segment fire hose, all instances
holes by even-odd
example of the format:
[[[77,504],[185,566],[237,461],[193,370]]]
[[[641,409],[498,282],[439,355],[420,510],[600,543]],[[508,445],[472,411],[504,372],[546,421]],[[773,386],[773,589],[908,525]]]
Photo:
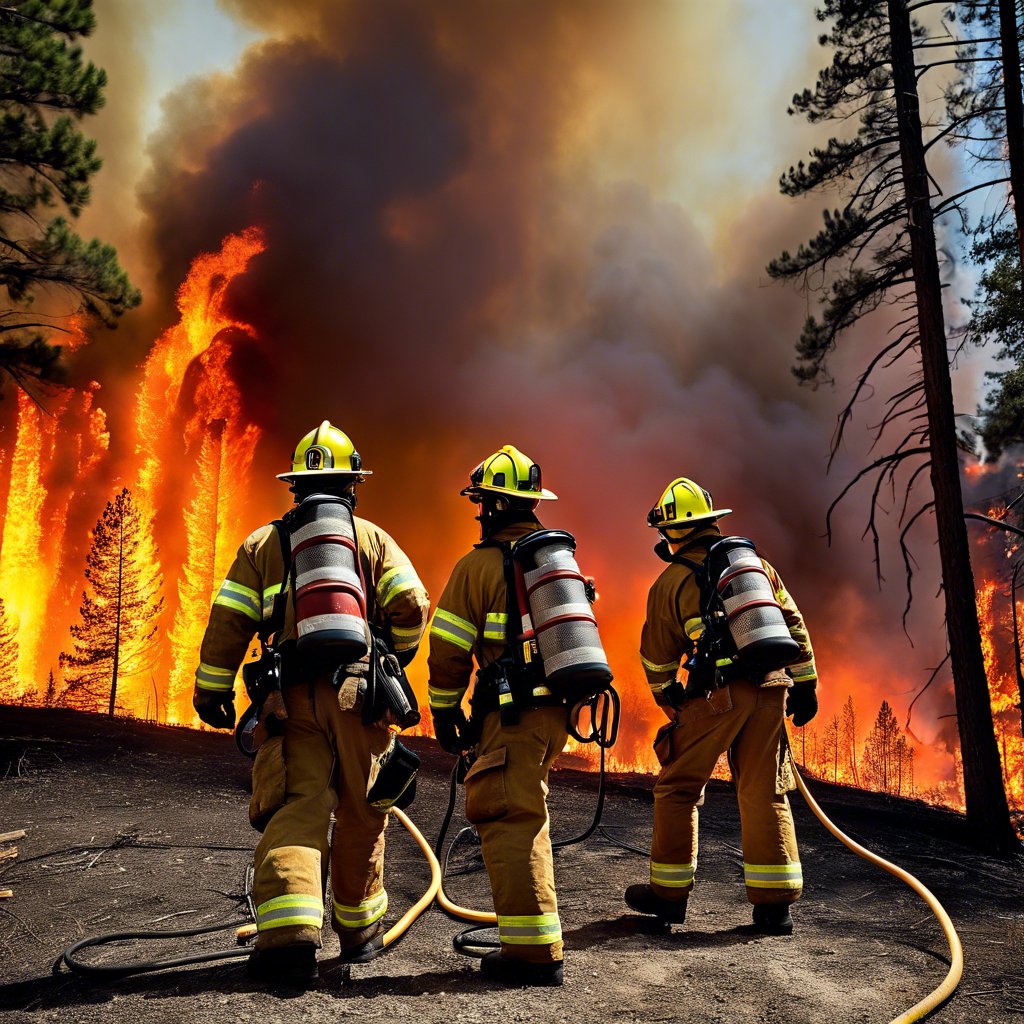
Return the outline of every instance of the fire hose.
[[[940,985],[912,1007],[892,1020],[889,1024],[911,1024],[924,1018],[951,997],[960,982],[963,970],[963,952],[961,942],[952,922],[942,905],[930,890],[913,875],[857,843],[838,828],[825,813],[810,792],[805,782],[791,759],[794,775],[800,791],[811,810],[828,831],[853,852],[903,881],[923,899],[940,923],[950,950],[950,965],[948,973]]]

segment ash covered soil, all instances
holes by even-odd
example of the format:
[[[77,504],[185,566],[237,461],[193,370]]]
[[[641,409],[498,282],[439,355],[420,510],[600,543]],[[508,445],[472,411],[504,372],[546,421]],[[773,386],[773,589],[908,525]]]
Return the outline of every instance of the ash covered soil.
[[[742,884],[738,813],[731,784],[711,782],[702,814],[699,877],[686,925],[661,933],[622,903],[623,888],[646,877],[646,859],[611,844],[599,834],[557,854],[556,872],[566,950],[564,989],[507,989],[481,980],[475,963],[452,951],[451,939],[462,927],[432,908],[398,946],[371,964],[354,967],[346,986],[329,930],[321,957],[321,982],[311,992],[275,991],[248,979],[240,960],[97,984],[66,974],[51,977],[50,966],[66,945],[88,934],[187,927],[242,919],[244,871],[257,837],[247,824],[248,763],[236,754],[230,735],[165,728],[71,712],[0,707],[0,832],[26,828],[17,859],[0,860],[0,889],[12,889],[14,898],[0,900],[0,1007],[11,1021],[210,1021],[360,1020],[450,1022],[620,1020],[784,1024],[887,1021],[925,995],[947,973],[947,949],[938,924],[921,900],[900,882],[850,853],[824,830],[797,794],[793,798],[806,883],[792,938],[753,936]],[[961,991],[931,1019],[972,1024],[1024,1020],[1024,877],[1021,862],[984,859],[967,846],[963,818],[922,805],[815,783],[815,794],[837,823],[856,839],[915,873],[943,902],[958,927],[967,954]],[[612,777],[604,819],[618,837],[641,848],[649,845],[653,780],[639,776]],[[428,869],[413,841],[395,820],[389,826],[386,877],[393,920],[424,891]],[[583,830],[594,810],[596,776],[575,770],[567,764],[553,775],[550,800],[555,838]],[[446,805],[449,759],[429,741],[413,740],[425,762],[411,815],[432,841]],[[458,903],[490,909],[488,884],[476,848],[467,842],[456,849],[446,890]],[[147,944],[144,956],[168,956],[232,945],[230,929],[212,938]],[[127,956],[124,946],[87,954],[98,962]]]

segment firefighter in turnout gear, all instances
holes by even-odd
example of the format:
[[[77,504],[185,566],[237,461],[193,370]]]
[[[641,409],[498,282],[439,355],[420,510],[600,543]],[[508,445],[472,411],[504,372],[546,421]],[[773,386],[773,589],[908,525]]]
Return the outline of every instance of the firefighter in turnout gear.
[[[289,552],[274,523],[258,529],[244,541],[213,603],[196,674],[194,705],[201,719],[218,728],[234,724],[233,691],[235,676],[255,633],[277,613],[280,629],[273,642],[280,653],[280,686],[263,704],[258,732],[268,735],[255,757],[250,820],[264,834],[255,851],[253,890],[258,932],[249,970],[269,980],[300,983],[316,977],[328,866],[332,887],[331,923],[339,937],[343,956],[355,959],[369,951],[371,940],[382,930],[388,899],[383,883],[384,832],[389,816],[367,803],[368,788],[393,737],[385,719],[365,724],[353,687],[370,660],[344,667],[333,663],[330,647],[312,656],[297,643],[296,604],[285,555],[302,594],[303,578],[294,574],[302,538],[295,533]],[[342,499],[356,538],[349,548],[365,597],[365,625],[390,634],[392,655],[403,665],[413,658],[426,625],[429,599],[409,559],[387,533],[367,520],[352,516],[356,485],[369,475],[347,435],[326,421],[298,442],[291,471],[277,477],[290,484],[297,503],[313,495]],[[330,845],[327,836],[332,811],[336,821]]]
[[[475,468],[463,493],[478,506],[482,541],[456,564],[436,608],[430,629],[429,700],[436,738],[447,752],[461,754],[475,747],[475,759],[465,778],[466,816],[477,829],[491,885],[501,947],[482,958],[481,969],[486,976],[513,984],[554,985],[562,984],[562,940],[556,900],[546,795],[548,773],[567,741],[566,708],[546,687],[529,683],[525,691],[513,670],[495,672],[506,661],[513,638],[506,636],[510,604],[502,548],[541,528],[535,513],[538,503],[557,497],[541,485],[540,466],[509,444]],[[479,671],[472,695],[472,730],[462,709],[475,661]],[[513,725],[499,708],[515,694],[518,721]]]
[[[640,648],[641,661],[653,695],[671,721],[659,731],[654,745],[662,770],[655,787],[655,808],[649,884],[631,885],[625,899],[634,910],[680,924],[684,919],[696,869],[698,805],[719,756],[728,751],[741,813],[744,876],[756,930],[789,935],[793,927],[789,906],[802,895],[802,873],[787,791],[795,788],[784,747],[784,716],[792,713],[795,726],[805,725],[817,712],[815,662],[802,615],[772,565],[755,557],[750,541],[741,541],[753,564],[747,566],[768,599],[753,604],[782,606],[778,626],[792,652],[784,668],[751,667],[735,645],[713,647],[708,633],[708,605],[709,549],[722,538],[717,521],[732,510],[715,508],[710,494],[691,480],[679,477],[666,488],[647,520],[663,537],[655,550],[668,564],[650,589]],[[685,686],[677,676],[682,661],[686,661]]]

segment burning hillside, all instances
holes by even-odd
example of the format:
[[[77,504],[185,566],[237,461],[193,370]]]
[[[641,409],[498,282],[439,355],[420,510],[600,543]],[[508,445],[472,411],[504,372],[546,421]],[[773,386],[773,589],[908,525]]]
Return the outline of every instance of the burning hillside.
[[[286,490],[275,480],[299,436],[326,417],[350,432],[374,477],[361,489],[361,510],[396,536],[436,598],[453,563],[476,539],[472,509],[457,495],[470,467],[502,443],[513,442],[538,460],[560,500],[545,522],[578,534],[581,565],[599,581],[598,617],[625,708],[616,766],[652,770],[649,742],[657,719],[635,654],[648,586],[660,569],[643,516],[668,479],[687,473],[737,511],[724,525],[757,541],[806,613],[819,661],[824,708],[803,739],[805,760],[822,776],[889,788],[894,756],[899,787],[956,805],[960,802],[950,684],[943,672],[918,702],[907,730],[907,707],[944,654],[935,560],[923,520],[913,652],[899,629],[904,596],[896,578],[878,591],[855,502],[842,511],[831,550],[821,537],[826,505],[857,463],[855,452],[840,456],[832,479],[825,476],[825,452],[836,409],[831,395],[797,391],[788,372],[804,302],[780,289],[759,288],[762,266],[794,228],[767,179],[762,189],[741,189],[727,167],[674,155],[679,181],[669,188],[665,158],[681,137],[714,153],[727,147],[720,124],[758,136],[764,117],[717,82],[739,53],[723,14],[698,15],[672,3],[651,5],[648,19],[624,19],[622,5],[520,4],[514,20],[501,5],[307,2],[286,7],[236,0],[231,7],[266,33],[231,74],[191,82],[168,99],[142,192],[148,304],[117,338],[97,337],[72,359],[82,391],[38,408],[25,397],[6,404],[0,444],[5,515],[0,553],[0,594],[18,643],[16,669],[0,682],[4,700],[60,699],[60,658],[78,614],[91,531],[116,493],[127,487],[140,513],[137,558],[160,570],[163,604],[146,666],[118,683],[119,708],[139,717],[194,725],[190,694],[198,647],[214,590],[244,536],[287,506]],[[1005,560],[982,556],[978,572],[1004,763],[1019,806],[1022,749],[1006,624]],[[862,769],[883,699],[898,722],[880,741],[884,785]],[[678,61],[679,33],[719,41],[715,54]],[[771,80],[778,117],[806,71],[795,67],[792,80]],[[425,658],[412,671],[422,694]]]

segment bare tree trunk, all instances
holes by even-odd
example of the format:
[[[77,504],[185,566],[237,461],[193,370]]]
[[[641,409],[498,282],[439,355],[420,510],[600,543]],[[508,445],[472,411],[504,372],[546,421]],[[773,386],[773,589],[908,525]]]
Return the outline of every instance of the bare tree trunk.
[[[893,72],[917,309],[921,356],[929,429],[930,464],[946,609],[946,618],[964,771],[964,784],[967,819],[980,846],[996,853],[1020,848],[1011,825],[1001,772],[979,630],[975,591],[963,507],[950,372],[941,297],[941,287],[920,116],[910,19],[904,0],[887,0]]]
[[[1022,275],[1024,275],[1024,100],[1022,96],[1021,63],[1016,0],[999,0],[999,24],[1003,71],[1004,98],[1006,122],[1008,159],[1010,170],[1010,184],[1013,201],[1019,257]]]

